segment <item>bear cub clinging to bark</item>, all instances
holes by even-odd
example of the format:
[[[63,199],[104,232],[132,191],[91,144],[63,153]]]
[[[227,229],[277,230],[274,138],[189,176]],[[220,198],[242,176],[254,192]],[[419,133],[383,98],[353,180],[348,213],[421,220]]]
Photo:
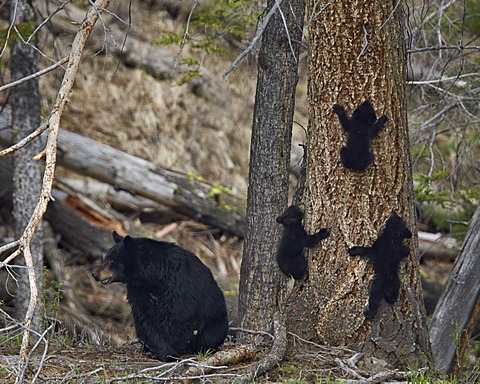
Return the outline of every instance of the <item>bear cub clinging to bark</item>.
[[[333,110],[338,116],[340,122],[343,129],[347,135],[347,141],[346,146],[342,147],[340,154],[341,160],[343,165],[350,170],[360,172],[365,170],[374,160],[374,154],[370,151],[370,147],[374,138],[375,138],[388,120],[388,117],[384,115],[377,120],[375,112],[370,102],[366,100],[355,109],[351,118],[349,119],[346,114],[343,106],[339,105],[334,105]]]
[[[395,303],[398,298],[400,287],[400,282],[398,276],[398,270],[400,262],[410,254],[410,247],[403,245],[403,238],[412,238],[412,234],[404,220],[393,211],[386,223],[384,231],[373,244],[372,247],[363,247],[357,246],[353,247],[348,250],[350,256],[359,256],[369,258],[373,263],[374,277],[371,286],[370,291],[368,308],[364,312],[365,317],[369,319],[375,316],[383,298],[390,304]]]
[[[126,283],[128,300],[131,306],[136,332],[144,347],[144,352],[162,361],[168,361],[183,354],[205,351],[209,349],[214,350],[224,342],[228,329],[228,321],[225,300],[222,292],[215,281],[211,272],[193,253],[172,243],[144,238],[123,237],[113,232],[115,244],[105,255],[103,265],[93,272],[94,278],[104,284],[119,282]]]
[[[285,210],[284,213],[276,218],[277,222],[283,225],[283,229],[276,255],[276,260],[280,269],[285,275],[290,276],[297,280],[303,278],[306,272],[308,264],[304,254],[304,247],[312,248],[323,239],[329,236],[329,229],[323,228],[318,232],[312,235],[307,234],[302,224],[303,214],[302,210],[297,205],[292,205]]]

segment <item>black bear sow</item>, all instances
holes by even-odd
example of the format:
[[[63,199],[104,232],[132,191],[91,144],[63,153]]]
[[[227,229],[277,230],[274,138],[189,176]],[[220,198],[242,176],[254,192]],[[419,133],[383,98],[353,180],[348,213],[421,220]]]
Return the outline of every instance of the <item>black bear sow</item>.
[[[115,244],[105,255],[103,265],[93,273],[94,278],[104,284],[116,282],[126,283],[128,300],[131,306],[137,335],[144,346],[144,352],[160,360],[167,361],[184,354],[217,349],[225,340],[228,329],[228,320],[225,299],[210,270],[191,252],[172,243],[144,238],[123,237],[113,232]]]
[[[342,127],[347,135],[347,141],[346,146],[342,147],[340,153],[340,157],[343,165],[347,168],[353,171],[363,171],[374,161],[374,154],[369,150],[373,140],[378,134],[388,120],[388,117],[384,115],[377,119],[374,109],[367,99],[355,109],[351,118],[349,119],[346,114],[343,106],[339,105],[334,105],[332,110],[337,114]]]
[[[359,256],[369,258],[373,263],[374,276],[370,290],[368,309],[364,311],[365,318],[374,318],[384,297],[387,303],[392,304],[397,301],[400,288],[400,283],[398,275],[398,270],[400,262],[410,254],[410,247],[403,245],[403,239],[412,237],[412,234],[403,219],[393,212],[387,221],[385,229],[371,247],[361,247],[357,246],[350,248],[348,252],[352,256]]]
[[[302,224],[303,214],[302,210],[297,205],[292,205],[285,210],[284,213],[276,218],[277,222],[283,225],[283,229],[276,255],[276,260],[280,269],[285,275],[290,276],[297,280],[303,278],[307,269],[307,261],[304,255],[304,247],[310,248],[315,246],[323,239],[329,236],[329,229],[323,228],[318,232],[312,235],[307,234]]]

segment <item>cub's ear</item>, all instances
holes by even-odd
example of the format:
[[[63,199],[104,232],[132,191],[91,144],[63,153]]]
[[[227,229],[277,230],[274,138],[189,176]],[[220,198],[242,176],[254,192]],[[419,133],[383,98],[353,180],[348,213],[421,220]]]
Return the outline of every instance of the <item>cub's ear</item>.
[[[128,253],[134,254],[136,251],[136,247],[135,240],[131,237],[128,235],[123,239],[124,241],[125,249],[126,249]]]
[[[116,243],[118,243],[124,240],[125,239],[121,236],[115,231],[113,231],[112,235],[115,242]]]

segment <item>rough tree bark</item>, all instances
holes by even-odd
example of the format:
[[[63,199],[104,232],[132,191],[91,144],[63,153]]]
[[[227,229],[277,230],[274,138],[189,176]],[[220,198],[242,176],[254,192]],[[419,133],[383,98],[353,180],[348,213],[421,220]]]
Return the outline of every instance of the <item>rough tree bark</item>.
[[[42,183],[42,176],[41,163],[31,159],[42,150],[41,141],[35,140],[14,154],[14,174],[13,207],[12,214],[14,218],[16,236],[20,239],[36,206]],[[14,142],[18,142],[40,126],[40,98],[38,80],[34,79],[19,85],[13,88],[10,97],[10,104],[12,108],[12,134]],[[14,81],[37,72],[36,53],[33,47],[22,42],[21,38],[27,40],[29,32],[20,37],[16,33],[12,36],[10,65],[11,73],[11,80]],[[30,288],[28,273],[23,255],[17,259],[18,271],[18,292],[15,303],[16,317],[20,320],[24,319],[29,304]],[[11,16],[16,15],[16,19],[11,21],[18,26],[18,30],[32,32],[35,21],[35,14],[30,1],[20,0],[11,2]],[[41,227],[40,223],[30,245],[32,256],[34,261],[37,286],[40,290],[43,273],[43,252]],[[36,309],[32,323],[33,329],[39,330],[41,321],[39,304]]]
[[[440,370],[449,371],[461,365],[461,361],[474,327],[480,316],[479,310],[480,304],[480,287],[479,283],[480,277],[480,205],[472,218],[462,251],[455,263],[454,268],[451,274],[446,287],[437,305],[433,315],[430,330],[430,338],[436,366]]]
[[[277,10],[270,20],[264,32],[258,59],[258,72],[250,155],[249,185],[247,203],[247,225],[241,269],[239,293],[239,319],[242,327],[272,332],[273,316],[281,303],[281,284],[285,282],[275,263],[274,256],[281,228],[274,219],[286,208],[288,195],[288,176],[295,95],[295,90],[298,80],[298,60],[303,27],[304,10],[305,6],[304,0],[282,1],[280,7],[285,18],[285,23]],[[276,1],[268,1],[268,9],[275,5]]]
[[[345,345],[399,366],[431,359],[424,306],[421,297],[420,275],[418,270],[417,235],[408,243],[411,249],[408,259],[400,264],[401,290],[398,302],[391,306],[384,302],[374,320],[366,320],[363,314],[368,298],[372,272],[371,263],[360,258],[349,257],[347,250],[353,246],[371,246],[378,236],[391,212],[395,211],[405,219],[411,230],[415,232],[413,201],[413,187],[409,154],[405,91],[406,68],[402,13],[397,1],[382,2],[370,0],[338,1],[321,6],[316,0],[309,0],[308,5],[310,26],[309,31],[309,81],[308,86],[310,111],[307,143],[308,147],[308,161],[304,201],[307,232],[313,233],[322,227],[330,227],[331,235],[309,254],[309,275],[303,283],[296,285],[288,304],[288,318],[289,330],[307,339],[334,346]],[[332,108],[334,104],[342,104],[349,114],[367,98],[371,101],[378,115],[386,114],[390,119],[373,143],[375,161],[363,172],[355,173],[342,166],[338,152],[345,143],[345,135]]]

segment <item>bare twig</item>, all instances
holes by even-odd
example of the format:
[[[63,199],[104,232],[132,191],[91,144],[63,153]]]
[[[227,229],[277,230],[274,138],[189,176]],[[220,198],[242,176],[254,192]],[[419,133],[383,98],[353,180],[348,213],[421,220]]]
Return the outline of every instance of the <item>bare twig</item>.
[[[1,254],[6,251],[19,246],[20,242],[21,241],[18,240],[11,242],[4,245],[0,247],[0,254]],[[1,268],[7,264],[9,263],[4,261],[3,261],[1,262],[0,263],[0,268]]]
[[[189,30],[191,18],[193,14],[195,9],[199,3],[199,0],[194,0],[193,4],[188,16],[182,41],[180,45],[180,47],[175,57],[174,62],[174,67],[173,67],[171,75],[173,76],[177,69],[178,65],[178,60],[183,50],[189,36]]]
[[[473,46],[451,45],[440,45],[438,46],[430,46],[418,48],[415,48],[407,50],[407,53],[421,53],[429,51],[451,50],[480,50],[480,46]]]
[[[42,126],[41,126],[33,132],[17,143],[1,151],[0,152],[0,157],[1,157],[8,154],[13,152],[23,147],[31,141],[37,137],[46,130],[48,129],[48,125],[46,124],[42,124]],[[3,249],[5,247],[0,247],[0,254],[9,248]],[[1,267],[3,263],[0,263],[0,269]],[[16,245],[12,246],[13,247]]]
[[[0,87],[0,92],[18,85],[30,80],[41,76],[55,69],[64,64],[68,61],[69,57],[66,57],[52,65],[46,68],[35,73],[20,79],[11,83],[5,84],[6,85]]]
[[[25,43],[30,43],[31,40],[44,25],[48,23],[53,16],[62,10],[63,10],[66,5],[72,1],[70,0],[66,0],[61,4],[51,13],[39,24],[28,38]]]
[[[224,80],[228,76],[230,72],[234,70],[241,60],[252,51],[263,34],[271,18],[279,7],[280,7],[282,0],[277,0],[266,16],[263,22],[257,31],[256,35],[252,40],[249,45],[245,50],[240,53],[231,65],[226,71],[223,76]]]
[[[378,36],[380,32],[383,28],[391,19],[397,10],[399,6],[402,2],[399,0],[396,3],[394,8],[385,21],[380,26],[377,32],[372,38],[369,42],[368,39],[368,32],[365,27],[365,25],[363,25],[364,33],[364,40],[365,42],[363,47],[357,58],[358,61],[365,53],[368,47],[373,40]]]

